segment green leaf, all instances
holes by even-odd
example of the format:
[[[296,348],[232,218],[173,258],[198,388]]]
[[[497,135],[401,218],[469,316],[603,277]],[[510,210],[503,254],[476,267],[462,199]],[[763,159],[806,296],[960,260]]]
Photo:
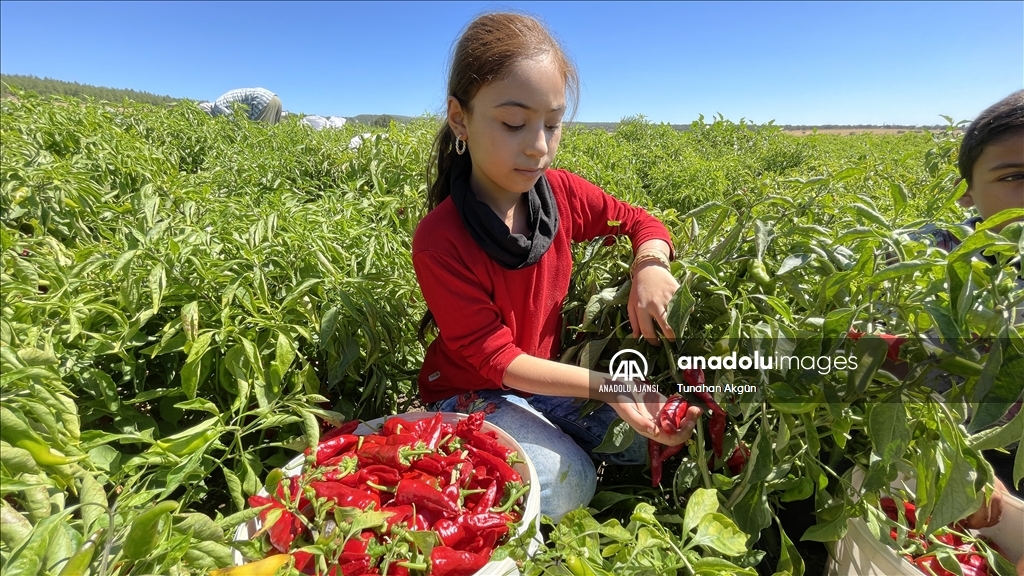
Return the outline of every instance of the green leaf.
[[[720,576],[724,575],[747,576],[757,576],[757,571],[751,568],[743,568],[734,564],[723,558],[711,557],[704,557],[692,563],[693,572],[697,576]]]
[[[773,464],[773,451],[769,434],[763,429],[758,432],[748,463],[749,476],[747,482],[752,483],[759,483],[767,479],[772,472]]]
[[[764,484],[748,485],[747,492],[737,501],[730,511],[738,527],[750,537],[752,541],[756,541],[762,529],[770,525],[771,521],[771,513],[765,492]]]
[[[776,574],[779,572],[790,574],[793,576],[803,576],[805,569],[804,563],[799,551],[783,529],[779,524],[779,530],[782,543],[780,547],[780,554],[779,561],[776,567]]]
[[[701,518],[697,528],[697,532],[690,545],[707,547],[717,551],[727,556],[737,556],[747,551],[746,541],[747,535],[740,531],[729,518],[719,513],[710,513]]]
[[[709,514],[715,513],[719,510],[718,491],[710,489],[698,488],[690,497],[687,503],[683,519],[682,534],[687,534],[701,522],[702,518]]]
[[[858,361],[857,368],[849,372],[846,395],[848,398],[858,395],[863,394],[885,360],[888,350],[888,344],[881,338],[873,334],[868,334],[861,337],[854,347],[853,355]]]
[[[319,336],[319,346],[321,350],[325,350],[328,343],[333,336],[337,327],[339,320],[338,308],[336,306],[330,308],[324,315],[320,323]]]
[[[85,534],[90,534],[101,525],[106,525],[108,504],[106,492],[102,485],[90,474],[84,474],[81,478],[81,482],[79,494],[80,512],[83,523],[83,530]]]
[[[848,522],[848,518],[845,514],[841,514],[840,516],[828,522],[816,524],[807,529],[801,538],[801,541],[831,542],[839,540],[846,534]]]
[[[128,250],[120,255],[115,262],[110,274],[111,276],[115,276],[118,272],[132,261],[139,251],[137,250]]]
[[[151,293],[152,301],[152,309],[153,315],[157,313],[160,307],[166,288],[167,281],[165,268],[162,263],[157,263],[151,271],[148,278],[148,285]]]
[[[637,496],[630,494],[625,494],[617,492],[604,490],[596,494],[591,500],[587,507],[597,512],[602,512],[622,502],[634,500]]]
[[[203,398],[195,398],[195,399],[184,401],[174,404],[174,407],[184,410],[193,410],[209,412],[214,415],[219,415],[220,413],[216,405],[212,402]]]
[[[280,307],[281,310],[286,310],[290,308],[307,292],[313,287],[321,283],[324,280],[320,278],[309,278],[301,283],[282,303]]]
[[[974,400],[979,405],[967,429],[972,432],[984,429],[995,423],[1006,414],[1011,407],[1020,399],[1024,391],[1021,384],[1024,380],[1024,356],[1013,347],[1006,338],[999,338],[994,342],[984,366],[974,392]]]
[[[867,431],[872,443],[873,453],[879,457],[883,465],[888,465],[895,462],[901,458],[908,448],[912,435],[908,426],[906,411],[898,391],[883,398],[872,405],[868,415]]]
[[[594,448],[593,452],[598,453],[618,453],[623,451],[631,445],[635,437],[635,432],[630,425],[620,418],[616,418],[606,432],[602,442],[598,447]]]
[[[241,481],[233,471],[222,465],[221,469],[226,481],[232,501],[236,509],[245,511],[246,506],[246,499],[243,490]]]
[[[686,332],[690,315],[694,308],[696,302],[685,280],[673,296],[669,303],[667,320],[669,325],[675,333],[677,338],[683,336]]]
[[[203,357],[209,348],[213,334],[212,330],[199,335],[191,345],[187,359],[181,370],[181,378],[182,388],[187,398],[191,399],[195,399],[201,373],[202,364],[201,363]]]
[[[814,254],[794,254],[785,258],[776,273],[777,276],[781,276],[808,263],[816,257]]]
[[[194,301],[184,305],[181,309],[181,315],[182,327],[186,335],[189,342],[196,339],[199,328],[198,301]]]
[[[785,502],[791,502],[804,500],[810,497],[814,492],[815,483],[809,478],[803,477],[798,479],[796,485],[784,492],[780,497],[780,501]]]
[[[295,359],[296,353],[293,343],[285,334],[279,332],[277,340],[275,361],[282,375],[286,374],[289,368]]]
[[[971,436],[968,440],[968,444],[975,450],[985,450],[1006,447],[1016,442],[1024,443],[1024,410],[1019,410],[1015,416],[1003,426],[989,428]]]
[[[900,262],[886,267],[875,273],[870,277],[870,282],[882,282],[906,276],[911,276],[916,273],[926,271],[943,265],[942,261],[916,261],[910,261]]]
[[[996,214],[989,217],[976,225],[975,231],[983,231],[992,229],[1008,221],[1018,218],[1024,217],[1024,208],[1010,208],[1001,211]]]
[[[961,457],[955,457],[945,472],[940,475],[935,506],[932,512],[932,516],[928,523],[928,534],[967,516],[977,508],[977,502],[974,481],[977,476],[977,472],[970,462]]]

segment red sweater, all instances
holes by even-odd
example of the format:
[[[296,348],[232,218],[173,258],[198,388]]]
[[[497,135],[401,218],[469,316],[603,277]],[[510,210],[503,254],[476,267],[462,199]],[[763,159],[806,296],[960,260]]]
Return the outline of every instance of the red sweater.
[[[561,311],[569,289],[572,261],[571,244],[609,235],[627,234],[634,248],[653,238],[672,244],[667,229],[647,212],[615,199],[587,180],[563,170],[548,170],[546,174],[556,201],[560,220],[559,227],[550,247],[536,264],[519,270],[507,270],[491,259],[469,234],[449,197],[420,221],[413,238],[412,255],[415,272],[425,300],[435,318],[440,334],[428,347],[418,380],[422,402],[429,403],[469,391],[502,388],[503,376],[510,362],[522,353],[547,360],[558,357],[562,324]]]

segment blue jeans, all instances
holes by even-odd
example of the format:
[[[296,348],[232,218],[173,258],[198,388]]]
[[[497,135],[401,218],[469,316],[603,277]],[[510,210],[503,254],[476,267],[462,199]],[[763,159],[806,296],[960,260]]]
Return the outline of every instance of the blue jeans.
[[[647,461],[647,439],[638,433],[629,447],[620,453],[593,455],[592,450],[598,446],[617,415],[609,405],[603,405],[581,418],[580,411],[585,401],[581,399],[538,395],[527,398],[502,390],[486,390],[452,397],[430,404],[427,409],[434,411],[470,413],[483,410],[487,415],[485,419],[505,431],[521,445],[536,469],[541,489],[541,512],[557,522],[565,513],[589,503],[596,490],[595,459],[622,465],[641,465]]]

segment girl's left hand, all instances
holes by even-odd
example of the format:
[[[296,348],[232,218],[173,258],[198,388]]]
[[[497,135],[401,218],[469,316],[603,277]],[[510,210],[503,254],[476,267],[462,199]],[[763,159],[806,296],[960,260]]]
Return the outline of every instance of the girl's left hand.
[[[655,329],[655,322],[661,328],[661,332],[669,339],[675,339],[675,334],[668,322],[668,306],[679,285],[670,272],[656,261],[643,264],[635,271],[628,301],[628,315],[633,337],[644,336],[650,344],[656,345],[660,342]]]

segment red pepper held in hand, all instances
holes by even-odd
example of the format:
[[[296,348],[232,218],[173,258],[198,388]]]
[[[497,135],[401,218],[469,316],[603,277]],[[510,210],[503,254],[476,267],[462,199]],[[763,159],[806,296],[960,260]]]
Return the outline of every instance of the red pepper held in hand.
[[[680,395],[672,395],[663,406],[658,415],[658,423],[660,428],[665,432],[669,434],[675,434],[679,429],[688,409],[688,404]]]

